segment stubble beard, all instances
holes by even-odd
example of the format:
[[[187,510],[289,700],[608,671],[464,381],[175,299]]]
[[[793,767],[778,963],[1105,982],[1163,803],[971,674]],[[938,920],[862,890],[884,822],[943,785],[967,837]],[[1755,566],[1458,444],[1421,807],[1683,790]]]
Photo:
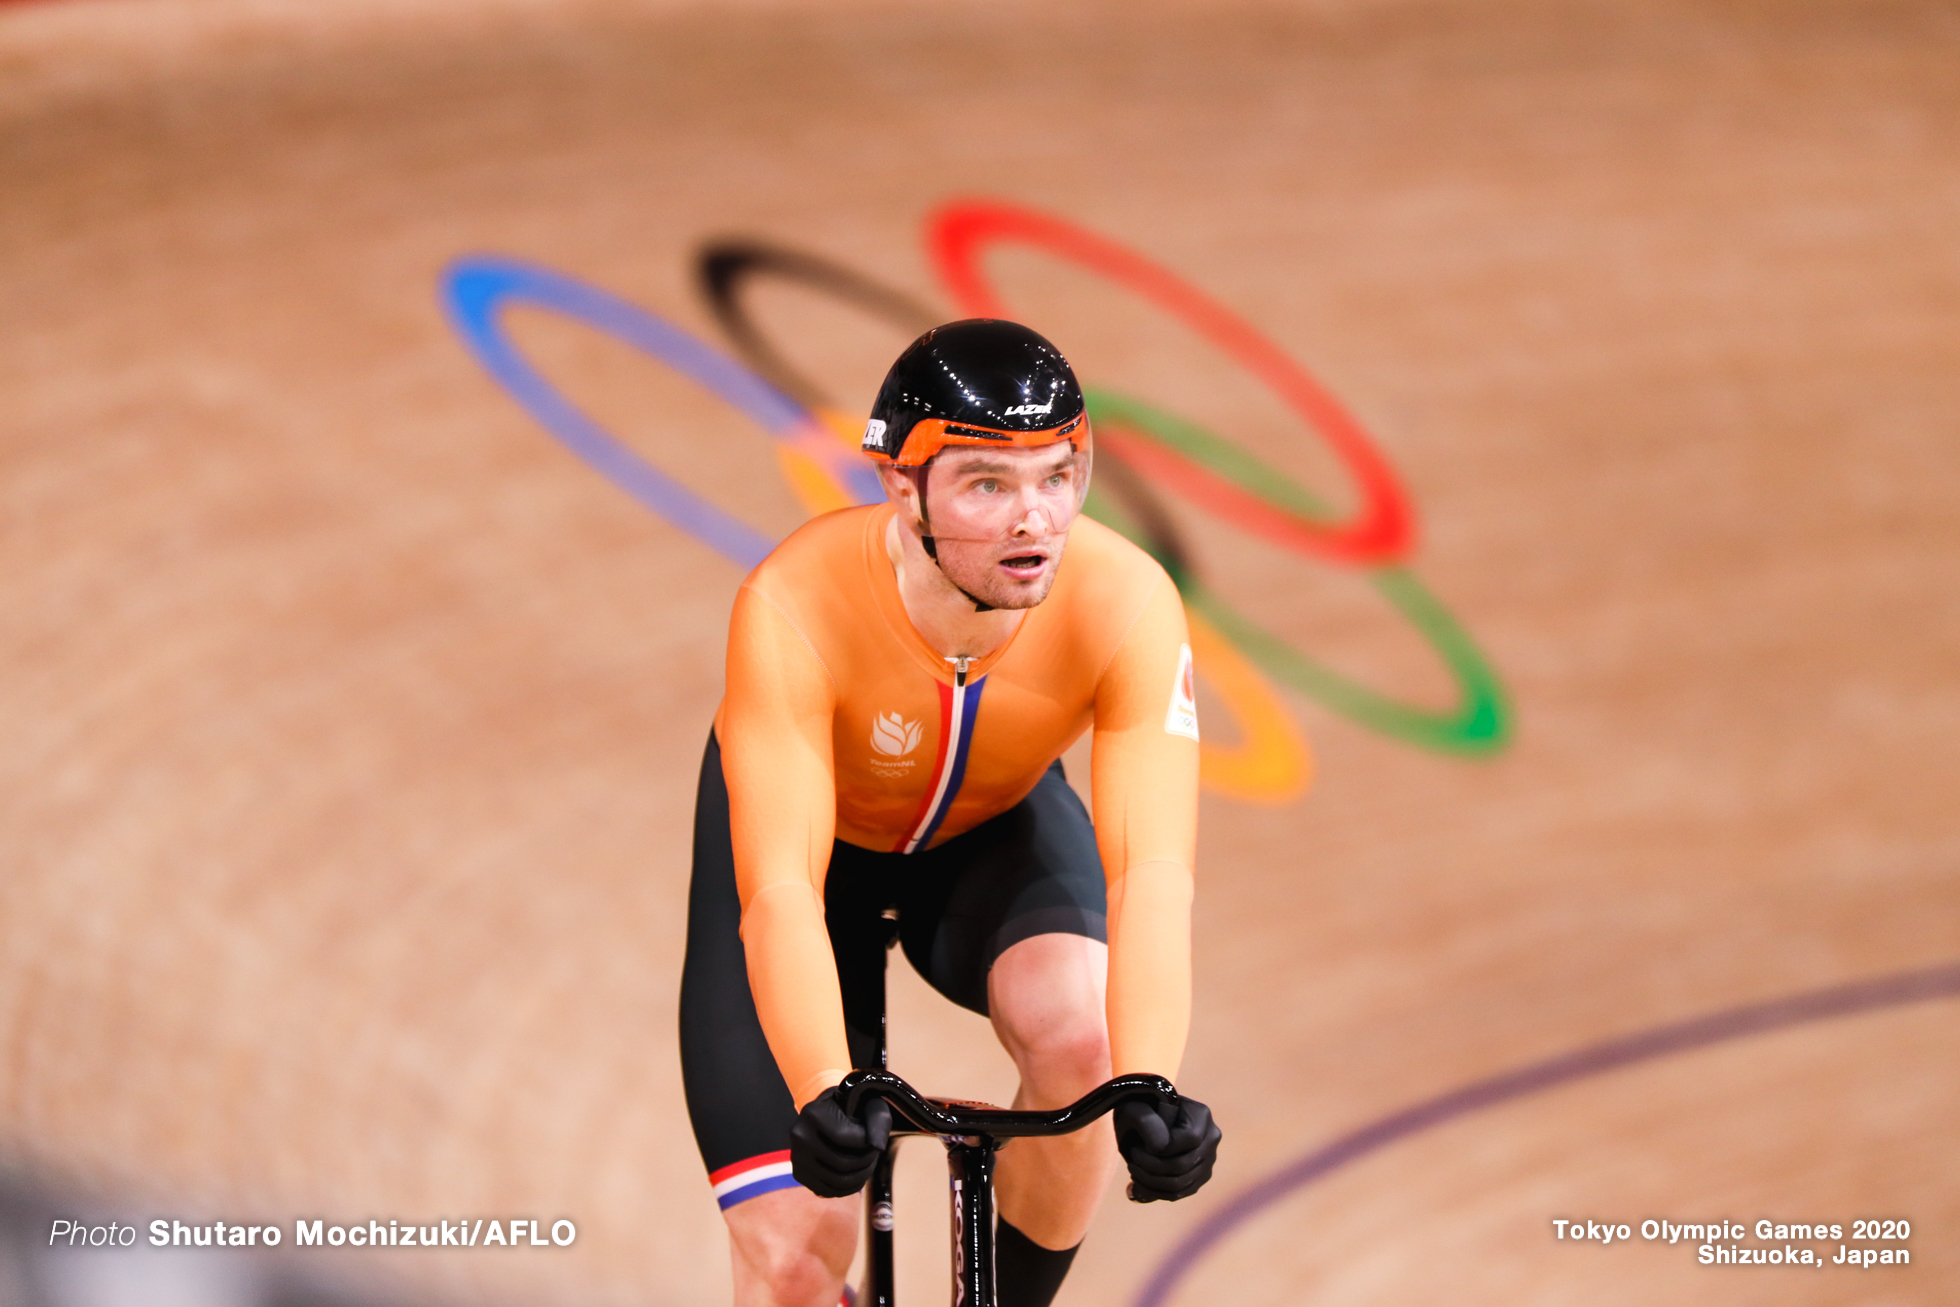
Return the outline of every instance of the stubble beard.
[[[998,554],[987,549],[984,564],[960,557],[964,551],[940,547],[940,569],[948,581],[996,610],[1015,610],[1031,608],[1043,602],[1050,592],[1059,572],[1067,538],[1065,531],[1044,542],[1050,563],[1039,580],[1031,585],[1016,582],[1000,573],[997,566],[1001,558],[1016,556],[1011,551]]]

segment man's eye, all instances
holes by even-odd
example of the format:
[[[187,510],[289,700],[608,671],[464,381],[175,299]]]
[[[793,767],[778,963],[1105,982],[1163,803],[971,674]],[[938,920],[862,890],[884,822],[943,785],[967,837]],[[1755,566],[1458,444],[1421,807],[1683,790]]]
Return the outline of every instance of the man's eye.
[[[1047,484],[1051,487],[1059,487],[1065,482],[1066,478],[1065,474],[1061,472],[1057,472],[1050,475]]]
[[[976,483],[976,488],[987,493],[992,493],[998,489],[998,483],[990,478]]]

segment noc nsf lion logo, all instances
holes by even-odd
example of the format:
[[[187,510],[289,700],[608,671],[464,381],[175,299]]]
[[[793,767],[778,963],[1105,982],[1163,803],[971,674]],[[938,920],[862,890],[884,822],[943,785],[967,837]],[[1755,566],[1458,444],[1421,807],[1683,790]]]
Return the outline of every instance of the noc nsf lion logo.
[[[879,753],[891,757],[902,757],[913,752],[920,742],[922,725],[920,721],[907,722],[896,712],[874,717],[871,738],[872,745]]]

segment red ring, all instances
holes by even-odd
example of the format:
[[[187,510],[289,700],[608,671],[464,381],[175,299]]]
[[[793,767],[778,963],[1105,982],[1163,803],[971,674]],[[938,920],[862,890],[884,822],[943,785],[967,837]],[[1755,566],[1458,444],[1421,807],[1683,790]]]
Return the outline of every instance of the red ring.
[[[954,301],[976,316],[1003,316],[1003,303],[980,269],[978,256],[985,244],[1009,239],[1040,248],[1096,272],[1158,304],[1246,367],[1307,421],[1326,441],[1361,490],[1362,509],[1347,522],[1330,524],[1292,514],[1279,543],[1350,563],[1378,565],[1402,560],[1413,547],[1413,512],[1397,475],[1357,422],[1317,381],[1243,320],[1164,270],[1112,242],[1054,218],[1015,206],[985,201],[965,201],[942,207],[928,221],[928,246]],[[1266,521],[1275,515],[1274,507],[1221,479],[1208,477],[1207,497],[1243,521]]]

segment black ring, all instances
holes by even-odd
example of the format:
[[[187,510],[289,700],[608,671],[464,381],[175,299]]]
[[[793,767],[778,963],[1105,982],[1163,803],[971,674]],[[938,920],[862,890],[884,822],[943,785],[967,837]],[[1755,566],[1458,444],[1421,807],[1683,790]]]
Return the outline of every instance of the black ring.
[[[905,293],[890,289],[846,267],[814,255],[744,238],[724,238],[705,243],[696,254],[696,271],[700,287],[716,319],[743,361],[778,389],[808,407],[836,407],[822,388],[800,373],[763,337],[740,294],[743,283],[752,276],[766,274],[801,283],[850,301],[892,321],[916,335],[942,322],[938,312]]]

